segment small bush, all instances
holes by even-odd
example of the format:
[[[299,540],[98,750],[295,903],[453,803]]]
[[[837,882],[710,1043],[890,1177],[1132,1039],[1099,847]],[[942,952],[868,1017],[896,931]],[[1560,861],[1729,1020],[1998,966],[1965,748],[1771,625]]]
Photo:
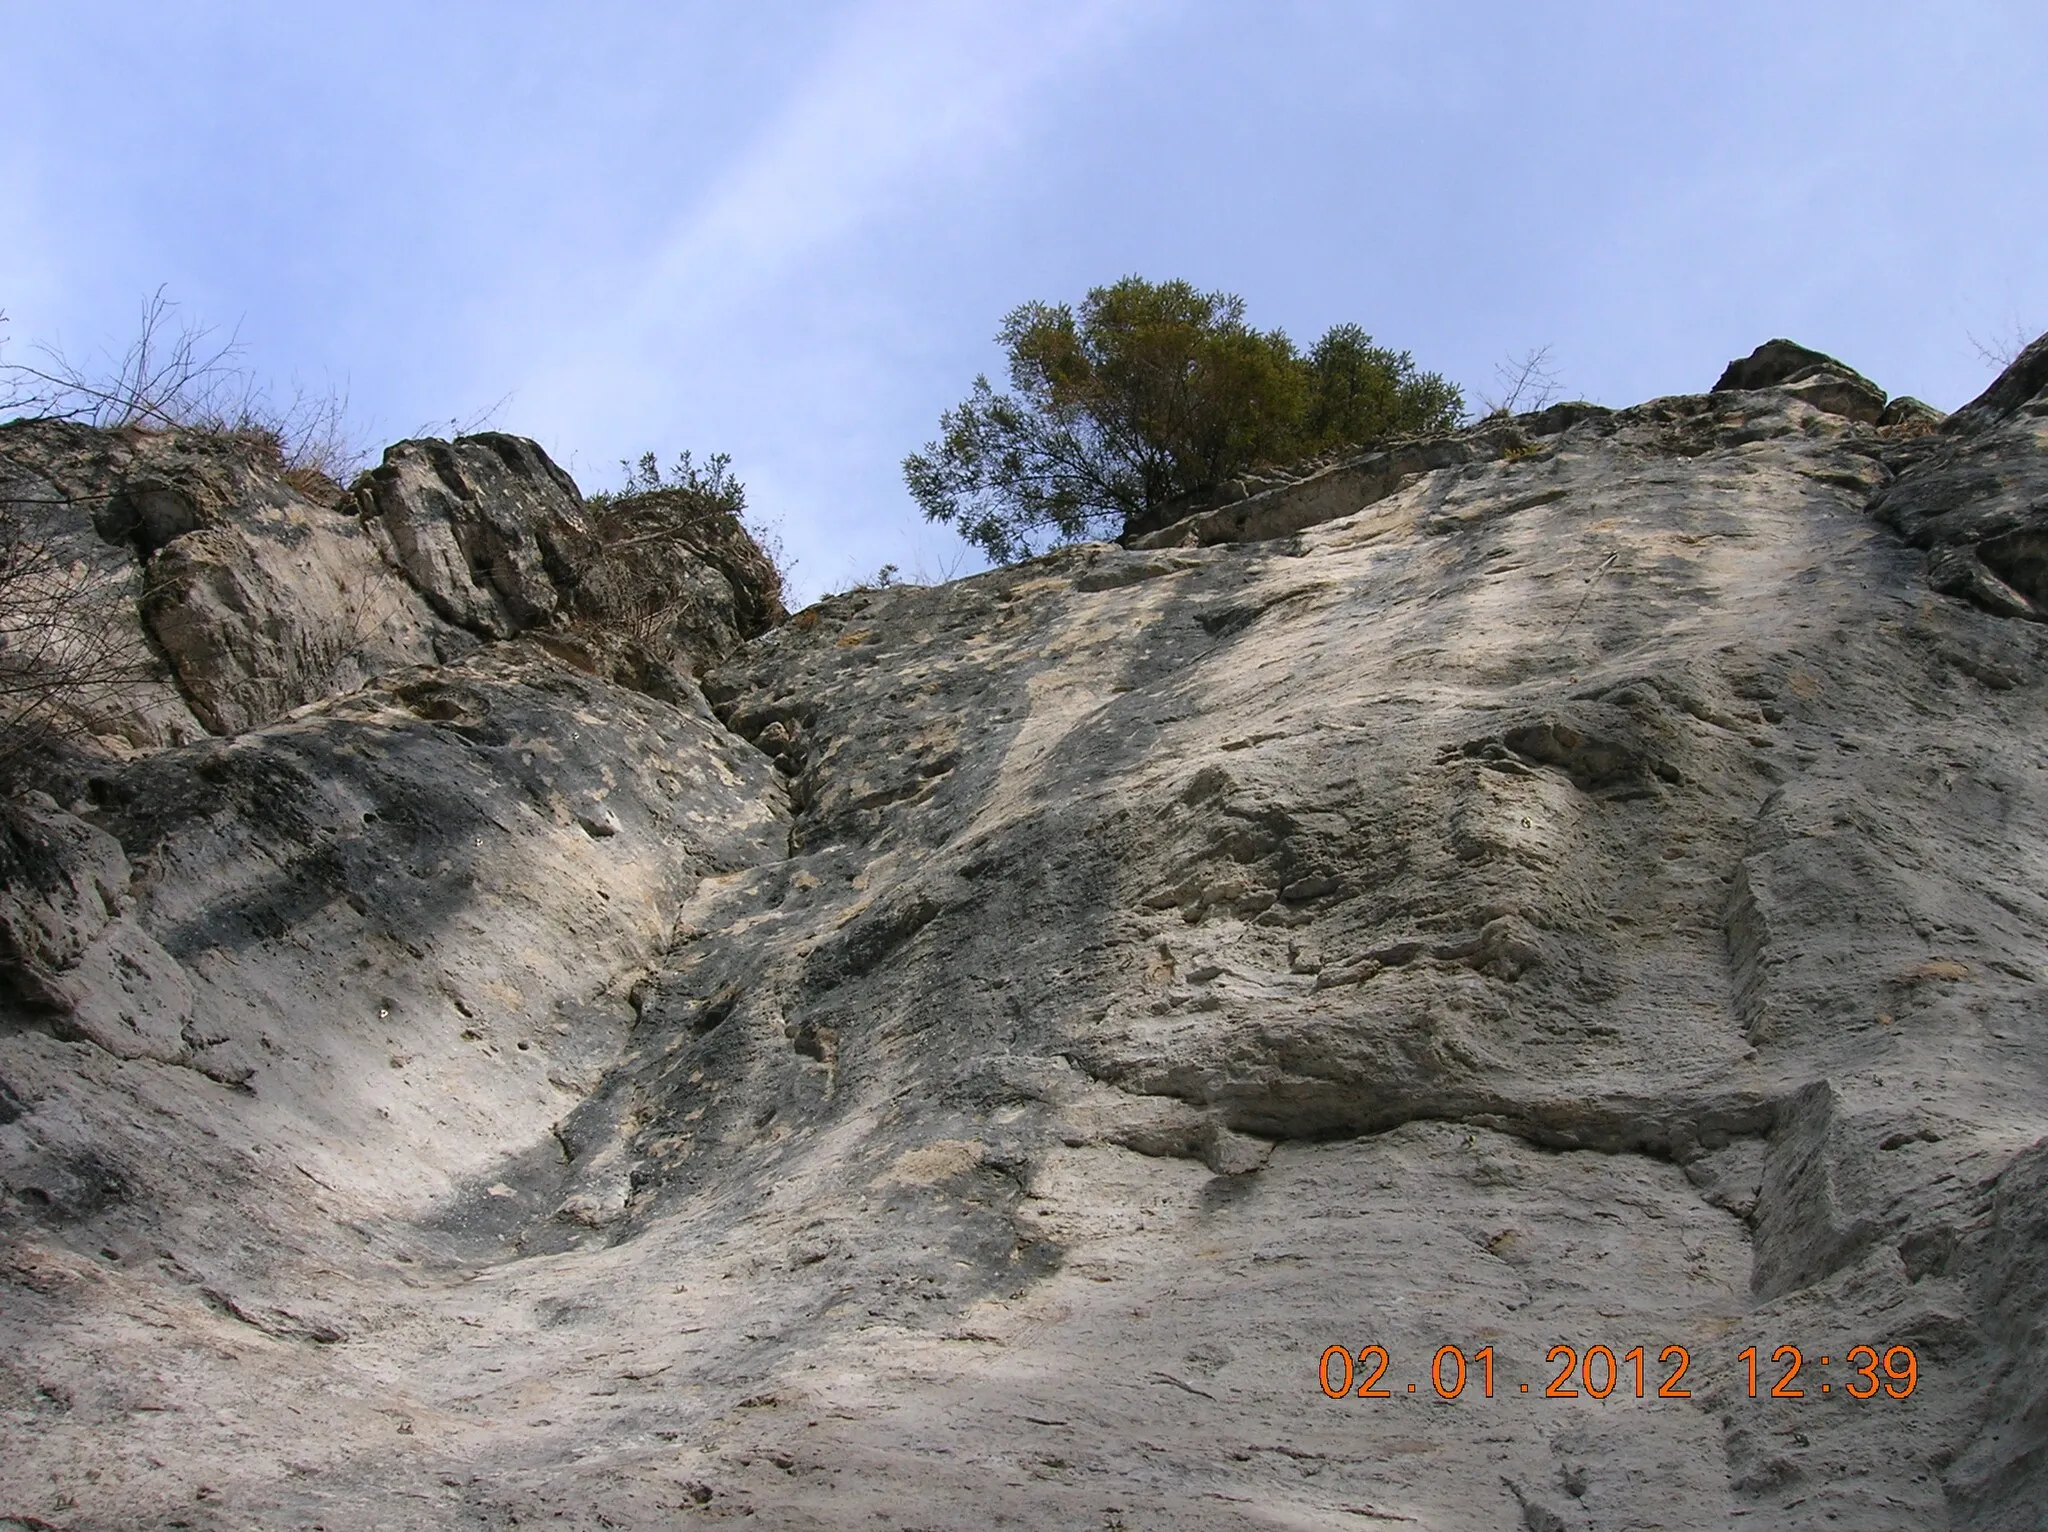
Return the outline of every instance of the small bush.
[[[745,486],[730,471],[730,454],[713,453],[700,468],[695,462],[691,451],[683,450],[671,468],[663,470],[654,452],[643,453],[637,461],[620,460],[626,481],[618,491],[597,491],[585,497],[589,504],[602,505],[644,494],[667,493],[691,499],[710,511],[738,518],[745,510]]]
[[[584,581],[609,590],[608,603],[645,643],[692,620],[699,597],[686,578],[689,560],[716,567],[734,592],[740,637],[752,636],[783,619],[787,563],[776,532],[747,515],[745,486],[731,471],[729,454],[715,453],[700,464],[685,450],[667,470],[651,452],[621,464],[626,480],[620,489],[587,494],[585,501],[602,553]]]
[[[1514,415],[1542,410],[1557,398],[1558,376],[1551,363],[1551,348],[1546,345],[1517,356],[1510,356],[1494,367],[1499,393],[1482,395],[1482,419],[1511,419]]]

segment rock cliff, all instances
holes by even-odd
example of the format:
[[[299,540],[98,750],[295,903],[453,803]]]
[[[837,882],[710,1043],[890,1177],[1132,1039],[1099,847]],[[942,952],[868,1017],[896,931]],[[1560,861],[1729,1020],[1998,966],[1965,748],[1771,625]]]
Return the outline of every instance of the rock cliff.
[[[2048,338],[1948,418],[1787,341],[1732,364],[1713,391],[1615,411],[1579,403],[1266,478],[1168,525],[950,584],[838,595],[785,620],[755,549],[658,504],[598,510],[528,441],[404,442],[346,497],[320,505],[231,445],[0,427],[0,488],[115,588],[159,671],[98,714],[96,741],[9,805],[0,846],[0,1528],[669,1526],[742,1518],[777,1527],[2033,1528],[2048,1492],[2048,1041],[2040,937],[2047,916]],[[1349,1373],[1388,1398],[1325,1397]]]

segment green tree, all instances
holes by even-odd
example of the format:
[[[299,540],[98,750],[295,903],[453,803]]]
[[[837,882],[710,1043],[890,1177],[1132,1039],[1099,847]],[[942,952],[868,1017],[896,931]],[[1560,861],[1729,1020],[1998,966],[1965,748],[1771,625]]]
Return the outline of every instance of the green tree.
[[[1438,374],[1418,372],[1410,354],[1377,346],[1359,325],[1346,323],[1331,327],[1311,351],[1307,360],[1311,377],[1303,444],[1312,452],[1340,446],[1365,445],[1399,436],[1454,429],[1464,415],[1461,391]]]
[[[997,561],[1026,556],[1036,547],[1124,527],[1261,461],[1278,461],[1341,444],[1366,444],[1407,432],[1449,428],[1463,416],[1459,392],[1437,375],[1418,373],[1408,355],[1379,348],[1356,325],[1335,326],[1305,358],[1281,330],[1261,332],[1246,323],[1241,297],[1200,291],[1184,281],[1154,283],[1134,276],[1091,290],[1079,308],[1028,302],[1009,313],[997,338],[1008,354],[1009,393],[978,377],[968,400],[941,415],[941,437],[904,460],[906,483],[929,519],[948,522]]]

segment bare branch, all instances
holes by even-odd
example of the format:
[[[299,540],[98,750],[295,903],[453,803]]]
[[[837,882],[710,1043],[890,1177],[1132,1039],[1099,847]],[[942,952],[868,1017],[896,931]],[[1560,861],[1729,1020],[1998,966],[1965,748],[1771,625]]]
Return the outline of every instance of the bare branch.
[[[2014,316],[2008,323],[2008,327],[2003,332],[1995,333],[1987,340],[1981,339],[1973,332],[1967,332],[1967,337],[1979,358],[1995,372],[2002,372],[2012,364],[2035,336]]]
[[[515,396],[513,392],[508,392],[491,404],[466,416],[452,416],[444,420],[432,420],[422,423],[409,434],[413,439],[441,435],[451,439],[487,430]]]
[[[1551,364],[1551,348],[1547,343],[1518,357],[1510,357],[1495,366],[1495,375],[1502,388],[1500,396],[1481,395],[1484,416],[1508,416],[1540,410],[1555,400],[1559,391],[1559,377]]]
[[[10,767],[45,741],[82,732],[91,714],[119,689],[147,677],[150,661],[133,624],[124,622],[127,596],[117,581],[82,561],[65,561],[9,509],[0,506],[0,768]]]
[[[37,418],[70,420],[104,429],[190,430],[241,437],[270,451],[302,492],[315,492],[323,481],[339,484],[360,466],[367,454],[356,446],[347,421],[347,390],[332,388],[317,394],[295,384],[288,402],[281,403],[240,363],[243,347],[236,333],[216,343],[214,330],[178,319],[177,306],[160,287],[143,305],[136,337],[118,357],[106,356],[91,364],[76,364],[56,345],[37,346],[38,363],[0,363],[0,408],[21,410]]]

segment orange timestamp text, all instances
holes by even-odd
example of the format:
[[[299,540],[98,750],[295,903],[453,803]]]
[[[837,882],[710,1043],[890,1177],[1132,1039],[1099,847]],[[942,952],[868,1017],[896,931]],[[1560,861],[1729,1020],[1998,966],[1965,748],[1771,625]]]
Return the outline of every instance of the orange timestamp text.
[[[1748,1396],[1795,1400],[1839,1394],[1856,1401],[1908,1398],[1918,1385],[1918,1358],[1910,1346],[1895,1343],[1881,1351],[1867,1343],[1853,1346],[1839,1358],[1846,1375],[1821,1371],[1836,1366],[1836,1357],[1820,1353],[1817,1364],[1797,1346],[1781,1345],[1760,1365],[1760,1349],[1752,1345],[1737,1353]],[[1580,1349],[1560,1343],[1549,1349],[1545,1362],[1557,1371],[1537,1393],[1531,1387],[1543,1378],[1513,1384],[1512,1393],[1552,1399],[1630,1397],[1637,1399],[1691,1399],[1689,1376],[1695,1358],[1686,1346],[1671,1343],[1654,1352],[1640,1344],[1621,1351],[1602,1343]],[[1356,1351],[1335,1344],[1324,1349],[1317,1368],[1320,1390],[1331,1399],[1387,1399],[1420,1393],[1418,1382],[1389,1377],[1395,1366],[1388,1348],[1373,1343]],[[1443,1345],[1432,1356],[1425,1379],[1435,1394],[1446,1401],[1463,1398],[1470,1386],[1487,1399],[1496,1397],[1496,1354],[1491,1344],[1468,1354],[1457,1345]]]

